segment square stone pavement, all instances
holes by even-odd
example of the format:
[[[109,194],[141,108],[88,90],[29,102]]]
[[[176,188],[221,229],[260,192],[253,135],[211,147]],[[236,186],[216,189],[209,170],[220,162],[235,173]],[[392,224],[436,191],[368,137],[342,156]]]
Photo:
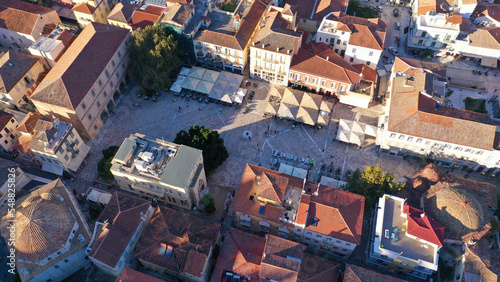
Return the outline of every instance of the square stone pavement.
[[[188,130],[192,125],[197,124],[219,131],[231,157],[209,177],[209,184],[234,189],[239,185],[245,163],[249,162],[271,168],[272,153],[273,149],[288,154],[295,154],[298,158],[310,158],[316,162],[309,175],[309,179],[316,181],[322,164],[331,165],[341,168],[343,172],[369,165],[381,164],[384,169],[390,172],[396,172],[400,175],[411,175],[419,169],[409,165],[401,165],[402,160],[382,157],[378,157],[373,146],[359,150],[357,146],[349,145],[335,141],[339,119],[344,118],[352,120],[356,118],[368,122],[376,120],[377,111],[359,110],[347,105],[337,104],[333,108],[332,119],[328,127],[319,129],[300,124],[293,129],[293,122],[276,118],[267,118],[262,115],[268,99],[268,91],[271,87],[260,81],[255,89],[252,85],[249,89],[256,91],[251,112],[245,110],[248,100],[246,99],[240,109],[215,103],[201,103],[168,93],[163,94],[156,102],[146,101],[136,96],[137,88],[128,95],[123,97],[115,110],[116,114],[110,117],[96,139],[92,140],[91,161],[96,163],[100,158],[102,150],[112,145],[120,145],[126,137],[137,132],[172,142],[179,130]],[[88,165],[85,169],[85,179],[92,180],[96,173],[96,165]],[[249,131],[253,134],[251,141],[242,137],[244,131]],[[285,160],[298,166],[298,161]],[[139,103],[140,107],[133,107],[133,103]],[[88,187],[90,182],[81,189]]]

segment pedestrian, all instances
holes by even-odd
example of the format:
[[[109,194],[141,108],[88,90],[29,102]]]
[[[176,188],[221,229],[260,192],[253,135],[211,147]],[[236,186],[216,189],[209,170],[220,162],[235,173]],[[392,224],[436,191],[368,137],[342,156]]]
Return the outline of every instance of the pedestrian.
[[[140,105],[137,106],[140,108],[142,108],[142,106]]]
[[[189,104],[186,104],[186,107],[189,107]]]
[[[497,92],[497,89],[495,89],[494,92]]]
[[[269,131],[270,127],[270,126],[268,126],[267,128]]]
[[[326,150],[322,149],[322,153],[323,152]]]
[[[331,165],[333,165],[333,161],[332,160]]]

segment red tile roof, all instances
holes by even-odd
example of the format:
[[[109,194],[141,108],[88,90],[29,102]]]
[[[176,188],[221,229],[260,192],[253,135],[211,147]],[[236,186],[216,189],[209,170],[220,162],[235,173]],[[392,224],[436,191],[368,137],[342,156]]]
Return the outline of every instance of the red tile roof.
[[[462,22],[462,15],[458,13],[452,13],[450,17],[449,15],[446,19],[447,24],[448,23],[461,24]]]
[[[357,64],[359,65],[353,65],[353,67],[359,71],[363,76],[362,79],[365,80],[370,81],[375,83],[377,80],[377,71],[363,64]]]
[[[212,277],[210,281],[223,281],[224,271],[233,271],[239,274],[251,277],[251,281],[258,281],[259,279],[260,265],[266,242],[264,238],[232,228],[227,231]]]
[[[115,5],[115,6],[110,12],[107,17],[108,20],[112,20],[121,22],[126,23],[128,23],[131,19],[134,13],[139,7],[139,5],[135,4],[131,4],[120,2]]]
[[[437,107],[436,102],[430,97],[424,94],[417,92],[411,92],[407,93],[394,93],[391,99],[389,117],[388,130],[393,132],[445,142],[478,148],[486,150],[492,150],[496,129],[496,127],[488,115],[450,107],[442,106]],[[476,137],[481,135],[481,139]]]
[[[86,3],[80,3],[76,5],[75,5],[71,10],[75,12],[78,12],[86,14],[92,15],[96,9],[96,8]]]
[[[131,25],[134,30],[139,28],[143,29],[147,26],[152,26],[160,17],[166,9],[165,7],[161,7],[152,5],[148,5],[144,10],[144,5],[133,13],[131,21]]]
[[[249,43],[252,35],[264,14],[271,0],[255,0],[247,14],[244,18],[242,23],[235,35],[229,35],[210,30],[203,30],[197,33],[193,40],[201,42],[204,42],[239,50],[244,50]]]
[[[354,84],[361,80],[360,72],[347,62],[324,43],[311,43],[299,49],[298,53],[293,58],[290,66],[290,70],[317,76],[324,78],[346,83],[350,84]]]
[[[122,44],[129,36],[130,30],[110,25],[90,22],[66,51],[55,66],[49,72],[45,78],[36,89],[32,96],[32,100],[43,102],[71,109],[75,109],[80,103],[101,74],[106,66]],[[81,79],[84,72],[86,79]]]
[[[422,61],[421,60],[413,59],[402,57],[396,57],[395,62],[393,68],[393,72],[397,72],[410,75],[415,75],[416,73],[420,73],[425,71],[429,71],[437,75],[442,79],[446,79],[446,65],[438,63]]]
[[[107,221],[107,230],[97,230],[96,239],[91,247],[92,249],[89,256],[102,262],[112,268],[114,268],[123,254],[138,227],[142,218],[141,213],[145,215],[151,204],[150,201],[144,199],[119,192],[115,192],[97,220],[99,222],[103,223]]]
[[[407,216],[407,228],[406,232],[409,234],[426,241],[439,246],[443,246],[445,228],[436,221],[423,213],[421,210],[417,209],[405,204],[403,207],[403,211]]]
[[[367,19],[348,15],[338,12],[327,15],[326,19],[339,22],[337,29],[351,33],[349,40],[349,44],[377,50],[384,50],[385,38],[387,23],[377,18]]]
[[[500,22],[500,4],[497,4],[485,2],[482,2],[478,3],[473,13],[475,17],[483,17],[487,16],[493,19],[498,22]]]
[[[405,280],[400,279],[390,276],[386,275],[364,268],[348,264],[346,264],[343,281],[354,282],[370,282],[374,281],[395,282],[404,282]]]
[[[307,220],[305,229],[349,242],[359,244],[361,240],[362,227],[364,210],[365,198],[360,195],[336,189],[328,186],[320,185],[318,196],[312,195],[310,200],[308,213],[309,217]],[[313,219],[316,219],[316,227],[311,224]]]
[[[26,75],[36,64],[40,62],[40,58],[35,56],[13,51],[7,51],[6,53],[0,54],[0,91],[5,93],[9,93]]]
[[[41,6],[17,0],[0,0],[0,28],[3,28],[17,32],[31,35],[40,15],[43,15],[50,12],[55,12],[54,9]]]
[[[21,135],[15,142],[13,146],[12,147],[13,150],[17,150],[23,152],[32,153],[32,151],[29,147],[32,139],[32,135]]]
[[[164,280],[156,278],[152,276],[146,274],[127,267],[126,266],[123,270],[122,274],[114,281],[117,282],[134,282],[138,281],[143,282],[160,282],[164,281]]]
[[[340,264],[324,258],[306,253],[304,253],[297,281],[300,282],[335,281],[339,281],[340,269],[341,265]]]
[[[135,250],[134,257],[168,270],[175,273],[188,273],[200,278],[201,273],[206,262],[210,251],[216,244],[220,231],[221,225],[210,220],[162,206],[158,206],[149,224],[146,228]],[[170,258],[164,255],[160,255],[161,243],[173,246],[173,254]]]
[[[331,12],[346,12],[348,1],[342,0],[288,0],[287,3],[288,5],[298,7],[297,12],[297,19],[308,19],[316,21],[320,21]]]
[[[25,117],[19,124],[16,129],[21,132],[26,133],[32,134],[38,121],[42,116],[42,115],[35,113],[31,113],[30,111]]]
[[[299,243],[294,242],[278,237],[272,235],[266,234],[266,244],[264,250],[264,254],[262,258],[259,277],[269,279],[275,281],[288,281],[293,282],[297,281],[298,275],[300,269],[301,263],[306,246]]]
[[[9,123],[12,118],[14,118],[14,115],[11,114],[4,111],[0,110],[0,130],[1,130]]]

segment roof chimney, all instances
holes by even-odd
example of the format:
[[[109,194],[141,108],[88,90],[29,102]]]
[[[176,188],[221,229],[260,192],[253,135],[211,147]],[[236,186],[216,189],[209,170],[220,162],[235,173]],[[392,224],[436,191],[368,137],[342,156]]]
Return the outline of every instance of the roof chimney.
[[[327,56],[326,58],[327,62],[329,60],[329,56]]]
[[[421,218],[424,218],[425,217],[425,213],[423,211],[420,215]]]
[[[319,191],[320,183],[318,183],[317,188],[317,189],[313,194],[314,196],[318,196],[319,195]]]
[[[265,48],[265,44],[262,44],[262,48]]]
[[[278,47],[276,47],[276,51],[279,52],[280,48]]]

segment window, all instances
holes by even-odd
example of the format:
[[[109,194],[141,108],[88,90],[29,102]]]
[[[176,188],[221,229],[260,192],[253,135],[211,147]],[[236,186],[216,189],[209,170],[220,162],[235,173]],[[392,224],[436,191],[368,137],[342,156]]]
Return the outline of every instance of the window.
[[[110,76],[108,71],[106,70],[105,69],[105,74],[108,79],[109,77]]]
[[[115,74],[118,79],[119,79],[119,73],[117,71]]]
[[[407,266],[409,264],[406,262],[401,262],[401,265]]]
[[[115,63],[113,59],[111,62],[113,67],[115,67]]]
[[[374,54],[372,50],[369,54],[369,56],[374,56],[372,55]]]
[[[339,39],[337,39],[337,43],[335,44],[340,44],[341,40]]]
[[[326,241],[326,243],[332,243],[332,239],[331,238],[327,238]]]
[[[54,268],[58,269],[60,267],[58,265],[54,265]]]
[[[8,128],[4,128],[4,130],[6,133],[10,133],[10,130]]]
[[[304,81],[309,82],[309,77],[307,76],[305,76]]]
[[[312,236],[312,232],[309,232],[309,230],[306,234],[306,236]]]
[[[352,51],[353,54],[356,53],[356,48],[353,48]]]
[[[92,117],[89,113],[88,118],[90,120],[92,120]]]
[[[445,39],[446,41],[450,41],[451,37],[451,35],[446,35]]]
[[[114,87],[114,86],[113,82],[110,82],[110,86],[113,87]]]
[[[125,67],[123,63],[122,65],[122,69],[125,69]]]
[[[420,36],[422,37],[426,37],[427,33],[426,31],[423,31]]]
[[[343,41],[343,45],[347,45],[347,41]]]
[[[121,59],[121,53],[122,52],[118,51],[118,55]]]
[[[91,90],[91,93],[94,98],[95,96],[95,91],[93,90]]]
[[[331,82],[333,83],[331,83],[331,88],[336,88],[336,83]]]
[[[465,151],[466,153],[471,152],[471,149],[466,149]]]
[[[7,144],[8,144],[9,141],[8,140],[4,140],[4,143]]]
[[[408,137],[407,140],[408,142],[412,142],[413,138],[414,137]]]
[[[6,34],[2,34],[4,38],[8,38],[4,35]]]
[[[350,59],[350,62],[353,62],[354,60],[354,58],[352,56]]]
[[[322,37],[320,37],[319,39],[320,43],[322,41]]]
[[[316,235],[317,238],[321,238],[322,236],[319,234]]]
[[[336,240],[336,243],[341,243],[341,241],[340,240]]]
[[[323,80],[322,82],[322,86],[326,86],[327,84],[327,82]]]
[[[300,81],[300,74],[296,74],[295,76],[295,80]]]
[[[12,133],[10,136],[11,139],[14,139],[15,137]]]
[[[70,261],[68,259],[64,259],[64,262],[67,263]]]
[[[399,140],[403,140],[405,137],[405,135],[400,135],[399,138]]]
[[[421,137],[420,139],[419,137],[416,142],[418,144],[420,144],[422,141]]]
[[[345,91],[345,85],[340,85],[340,87],[339,91],[342,93],[346,92]]]
[[[316,84],[317,83],[317,79],[315,78],[313,78],[312,81],[313,84]]]
[[[107,97],[107,95],[106,91],[103,91],[104,98],[105,97]]]
[[[293,78],[294,74],[290,72],[289,75],[290,78]],[[308,79],[308,78],[307,77],[307,79]]]
[[[434,36],[434,40],[438,40],[439,38],[439,34],[437,34]]]
[[[102,84],[101,80],[98,80],[99,87],[100,86],[102,86]]]
[[[347,246],[348,246],[352,245],[349,243],[344,244]]]
[[[67,155],[64,156],[65,161],[68,161],[69,160],[69,156]]]
[[[69,136],[70,134],[70,137],[74,138],[74,134],[73,131],[70,131]]]
[[[13,123],[14,123],[14,119],[11,119],[10,122]]]
[[[124,251],[124,257],[127,258],[128,258],[129,254],[127,251]]]
[[[95,103],[97,104],[97,107],[100,107],[101,106],[100,102]]]
[[[371,62],[369,61],[367,61],[366,65],[369,66],[370,66]]]
[[[182,197],[183,196],[181,192],[178,192],[179,197]]]
[[[395,138],[396,136],[396,134],[395,133],[391,133],[390,138]]]

